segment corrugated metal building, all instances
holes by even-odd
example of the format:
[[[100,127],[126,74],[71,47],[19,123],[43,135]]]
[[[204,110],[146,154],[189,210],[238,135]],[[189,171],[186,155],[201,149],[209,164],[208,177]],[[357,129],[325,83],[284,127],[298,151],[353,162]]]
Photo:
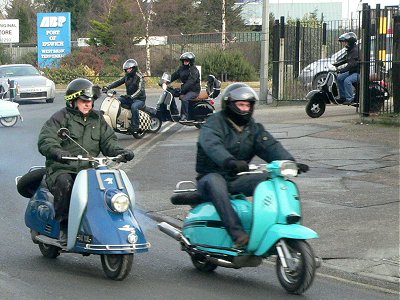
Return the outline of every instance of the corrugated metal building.
[[[286,19],[290,18],[295,20],[297,19],[301,19],[306,15],[312,13],[316,13],[318,19],[323,18],[324,21],[342,20],[342,1],[334,2],[330,2],[300,3],[296,1],[292,3],[269,3],[269,11],[275,16],[276,20],[282,16]],[[242,10],[242,17],[247,25],[261,25],[262,15],[262,8],[263,0],[238,0],[236,5],[243,5]]]

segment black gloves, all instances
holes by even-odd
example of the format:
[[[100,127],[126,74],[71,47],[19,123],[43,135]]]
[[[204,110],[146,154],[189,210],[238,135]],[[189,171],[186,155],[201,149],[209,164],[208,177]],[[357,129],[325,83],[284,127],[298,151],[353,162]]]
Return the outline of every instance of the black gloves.
[[[249,167],[247,162],[243,160],[236,160],[232,158],[230,158],[225,161],[223,165],[223,168],[229,171],[230,173],[235,174],[242,172],[246,172],[249,171]]]
[[[129,150],[124,150],[117,154],[122,156],[121,162],[127,162],[133,159],[134,158],[134,154],[133,151]]]
[[[52,160],[53,159],[58,162],[65,162],[65,160],[61,157],[70,157],[72,156],[70,152],[66,151],[67,150],[57,149],[52,156]]]
[[[297,163],[298,170],[298,174],[305,173],[309,170],[309,166],[305,164],[299,163]]]
[[[103,86],[101,90],[103,93],[107,93],[108,89],[106,86]]]

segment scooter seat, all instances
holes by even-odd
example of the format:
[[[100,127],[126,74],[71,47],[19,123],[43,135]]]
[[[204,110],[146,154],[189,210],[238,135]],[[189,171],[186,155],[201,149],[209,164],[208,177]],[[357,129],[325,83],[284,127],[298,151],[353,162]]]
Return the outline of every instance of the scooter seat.
[[[17,185],[17,189],[20,195],[27,198],[31,198],[39,187],[46,172],[46,168],[40,168],[29,172],[21,177],[18,182]]]
[[[172,204],[177,205],[189,205],[194,206],[205,202],[198,191],[192,191],[188,192],[182,192],[173,194],[170,199]]]

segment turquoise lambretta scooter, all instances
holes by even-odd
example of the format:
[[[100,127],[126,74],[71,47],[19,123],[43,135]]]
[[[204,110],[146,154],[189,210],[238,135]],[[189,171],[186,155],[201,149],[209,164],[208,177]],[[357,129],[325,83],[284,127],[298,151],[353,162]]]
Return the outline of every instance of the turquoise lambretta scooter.
[[[250,173],[268,172],[271,178],[259,184],[255,190],[253,200],[249,200],[243,195],[236,195],[232,197],[232,204],[239,216],[245,229],[250,234],[250,239],[246,249],[236,249],[233,241],[223,226],[220,218],[213,204],[206,199],[202,199],[196,189],[181,189],[185,184],[194,183],[190,181],[179,182],[170,201],[176,205],[191,205],[192,207],[184,221],[182,230],[175,227],[165,222],[158,224],[160,230],[180,242],[182,250],[189,254],[194,265],[199,270],[205,272],[212,272],[219,266],[231,268],[254,267],[259,266],[265,258],[276,255],[276,271],[280,283],[287,292],[294,294],[301,294],[310,287],[315,276],[315,269],[320,266],[321,260],[315,256],[311,247],[305,240],[319,238],[317,233],[301,224],[301,205],[299,192],[295,183],[290,178],[298,175],[297,163],[290,161],[275,161],[269,164],[250,167],[252,171],[240,173],[241,177]]]

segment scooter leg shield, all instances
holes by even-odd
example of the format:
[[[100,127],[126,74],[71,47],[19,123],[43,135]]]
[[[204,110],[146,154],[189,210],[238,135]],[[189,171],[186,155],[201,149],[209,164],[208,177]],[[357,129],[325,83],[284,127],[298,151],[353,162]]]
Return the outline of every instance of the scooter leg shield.
[[[258,256],[262,256],[274,245],[275,245],[278,240],[284,238],[301,240],[305,240],[319,238],[319,236],[316,232],[309,228],[298,224],[292,224],[288,225],[280,224],[275,224],[269,229],[266,235],[260,243],[258,248],[254,254]]]

